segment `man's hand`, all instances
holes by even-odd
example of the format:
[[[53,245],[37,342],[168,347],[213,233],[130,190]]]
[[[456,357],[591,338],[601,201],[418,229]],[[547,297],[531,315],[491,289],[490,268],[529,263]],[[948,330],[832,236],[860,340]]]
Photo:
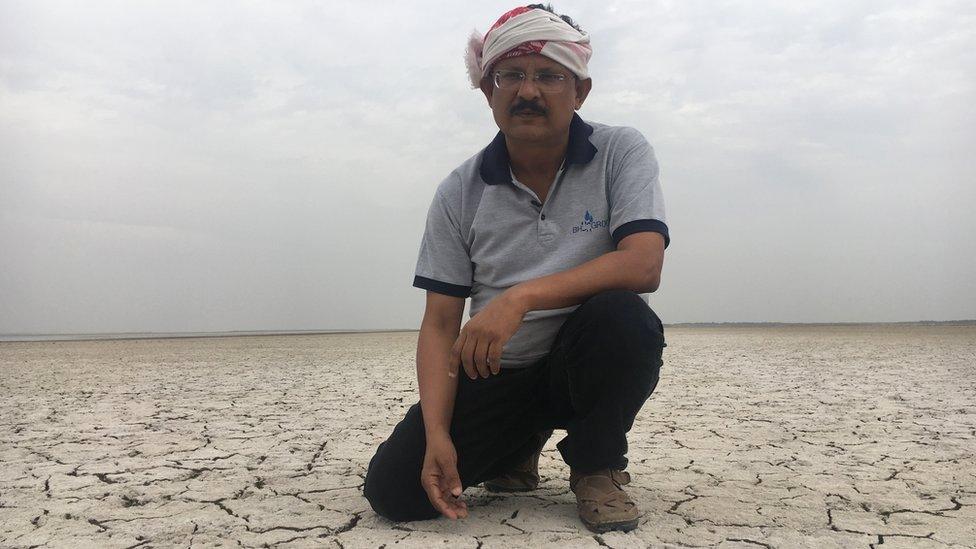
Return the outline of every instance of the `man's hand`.
[[[476,380],[479,374],[484,378],[500,372],[500,360],[503,348],[519,327],[527,310],[511,289],[491,301],[462,328],[451,350],[450,367],[452,373],[456,374],[462,364],[468,376]]]
[[[431,503],[440,513],[451,519],[467,518],[467,506],[460,498],[462,487],[457,469],[457,456],[455,448],[449,435],[445,435],[428,437],[424,462],[421,474],[421,483],[426,492]]]

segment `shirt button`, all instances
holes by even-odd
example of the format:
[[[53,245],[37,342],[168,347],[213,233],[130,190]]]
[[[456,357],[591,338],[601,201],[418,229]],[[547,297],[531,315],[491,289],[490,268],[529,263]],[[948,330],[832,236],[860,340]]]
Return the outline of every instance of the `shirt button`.
[[[541,217],[542,220],[545,220],[546,219],[546,215],[544,214],[542,214]]]

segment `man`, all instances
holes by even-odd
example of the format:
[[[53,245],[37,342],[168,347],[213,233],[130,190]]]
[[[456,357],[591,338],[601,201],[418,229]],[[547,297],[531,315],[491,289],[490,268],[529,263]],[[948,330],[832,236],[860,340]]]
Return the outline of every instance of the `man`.
[[[583,524],[597,532],[635,529],[640,512],[621,486],[627,483],[626,436],[636,415],[657,384],[664,342],[663,324],[639,294],[656,291],[669,238],[657,165],[651,147],[636,129],[584,122],[577,114],[593,85],[586,68],[591,52],[588,35],[547,6],[533,5],[506,12],[482,37],[471,37],[467,59],[473,86],[483,91],[500,131],[490,145],[457,168],[439,185],[429,211],[413,285],[427,290],[426,307],[418,341],[417,366],[420,397],[370,461],[363,494],[377,513],[395,521],[467,516],[467,505],[459,498],[464,488],[484,482],[491,491],[523,491],[537,488],[539,453],[554,428],[566,429],[567,435],[556,447],[570,467],[570,482]],[[470,320],[461,328],[465,297],[472,297]]]

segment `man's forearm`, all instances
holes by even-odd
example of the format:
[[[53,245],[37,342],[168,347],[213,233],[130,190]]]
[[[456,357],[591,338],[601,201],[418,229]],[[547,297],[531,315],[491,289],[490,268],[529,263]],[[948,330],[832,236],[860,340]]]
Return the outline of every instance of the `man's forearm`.
[[[525,311],[553,309],[571,306],[581,303],[591,296],[605,290],[618,289],[627,289],[640,293],[656,291],[661,266],[650,264],[643,255],[634,251],[617,250],[605,254],[571,269],[523,282],[512,287],[506,293],[508,298],[513,299]]]
[[[457,331],[440,328],[433,324],[421,326],[417,350],[417,371],[421,405],[426,433],[428,438],[435,435],[448,434],[456,395],[458,378],[448,376],[450,350],[457,336]]]

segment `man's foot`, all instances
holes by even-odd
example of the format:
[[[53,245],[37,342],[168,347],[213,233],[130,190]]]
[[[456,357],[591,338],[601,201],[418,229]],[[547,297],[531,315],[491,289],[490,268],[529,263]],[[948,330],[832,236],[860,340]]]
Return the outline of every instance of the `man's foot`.
[[[494,478],[484,482],[484,488],[490,492],[522,492],[536,490],[540,482],[540,476],[538,472],[538,463],[543,447],[552,434],[552,429],[538,434],[530,442],[536,449],[529,457],[517,464],[511,469]]]
[[[571,470],[570,483],[571,490],[576,494],[579,516],[583,523],[593,532],[602,533],[613,530],[626,531],[633,530],[638,525],[639,513],[636,505],[621,486],[630,482],[630,473],[609,469],[605,469],[587,473],[580,473]]]

